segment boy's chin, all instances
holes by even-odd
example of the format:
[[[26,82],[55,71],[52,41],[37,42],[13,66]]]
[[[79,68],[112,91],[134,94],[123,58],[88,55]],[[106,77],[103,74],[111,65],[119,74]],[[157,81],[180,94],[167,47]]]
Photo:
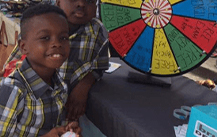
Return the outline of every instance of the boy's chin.
[[[72,26],[78,26],[83,25],[88,23],[91,19],[83,18],[81,19],[77,19],[69,20],[69,21],[70,26],[74,27]]]
[[[56,65],[52,65],[51,68],[56,69],[60,68],[62,65],[63,64],[54,64]]]
[[[61,67],[63,63],[64,62],[57,62],[47,65],[47,67],[53,69],[57,69]]]

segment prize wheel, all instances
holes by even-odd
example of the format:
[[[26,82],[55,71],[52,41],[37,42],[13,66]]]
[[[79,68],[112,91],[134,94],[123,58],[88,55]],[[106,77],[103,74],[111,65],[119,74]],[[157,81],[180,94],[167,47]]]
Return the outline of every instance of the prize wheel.
[[[203,0],[143,0],[145,1],[137,0],[101,0],[100,5],[100,17],[105,27],[109,33],[109,41],[120,57],[125,63],[141,72],[157,76],[173,76],[186,73],[202,64],[211,54],[214,50],[217,44],[217,1]]]

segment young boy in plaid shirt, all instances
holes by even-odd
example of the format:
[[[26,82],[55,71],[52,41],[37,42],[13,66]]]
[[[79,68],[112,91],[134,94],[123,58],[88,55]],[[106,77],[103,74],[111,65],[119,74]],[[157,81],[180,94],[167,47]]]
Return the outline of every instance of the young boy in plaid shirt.
[[[63,64],[59,69],[59,73],[67,84],[71,93],[68,98],[66,106],[68,109],[68,118],[73,120],[78,118],[83,115],[85,111],[88,92],[91,87],[95,82],[101,78],[105,70],[108,69],[108,59],[109,61],[108,52],[107,32],[101,21],[95,18],[96,10],[96,0],[57,0],[56,5],[62,9],[66,13],[69,26],[70,33],[69,39],[71,44],[69,58]],[[14,60],[19,60],[22,56],[22,55],[17,46],[13,51],[11,55],[5,65]]]
[[[21,19],[21,39],[19,42],[19,48],[23,55],[27,57],[24,59],[20,68],[18,68],[7,77],[1,79],[0,86],[0,136],[9,136],[13,137],[20,136],[32,136],[57,137],[72,129],[80,134],[80,129],[77,122],[71,122],[64,126],[57,126],[66,120],[64,116],[64,106],[66,102],[68,94],[67,86],[63,81],[56,69],[60,67],[64,61],[68,58],[70,45],[69,44],[69,29],[65,13],[62,10],[55,6],[39,4],[39,5],[30,8],[25,11]]]

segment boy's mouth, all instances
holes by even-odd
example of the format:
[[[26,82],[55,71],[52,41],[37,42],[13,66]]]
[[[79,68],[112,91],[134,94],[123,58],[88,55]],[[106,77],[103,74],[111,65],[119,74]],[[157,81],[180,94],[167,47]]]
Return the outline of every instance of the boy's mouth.
[[[62,55],[58,54],[53,54],[52,57],[60,57]]]
[[[62,55],[60,54],[50,54],[49,57],[58,58],[62,57]]]
[[[82,11],[78,10],[74,13],[75,15],[75,16],[79,18],[84,17],[85,13]]]

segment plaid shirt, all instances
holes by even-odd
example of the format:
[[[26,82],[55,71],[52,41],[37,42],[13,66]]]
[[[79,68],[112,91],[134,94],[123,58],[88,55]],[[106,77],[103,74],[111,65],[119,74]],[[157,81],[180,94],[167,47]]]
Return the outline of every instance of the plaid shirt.
[[[101,21],[93,17],[92,21],[82,26],[73,34],[69,37],[71,44],[71,49],[68,61],[64,62],[59,71],[60,75],[64,78],[65,81],[70,82],[70,85],[71,84],[77,80],[79,80],[83,78],[87,73],[88,72],[94,70],[100,70],[104,71],[104,70],[108,69],[108,44],[107,40],[108,40],[107,32],[103,25]],[[98,71],[97,73],[100,75],[103,73]]]
[[[44,82],[29,65],[27,59],[25,59],[20,69],[15,71],[8,77],[2,79],[0,85],[0,136],[8,137],[9,136],[13,137],[34,136],[38,136],[42,135],[46,133],[56,126],[58,122],[62,121],[64,117],[63,115],[63,107],[65,104],[68,96],[67,91],[67,85],[63,81],[61,77],[56,73],[53,75],[52,80],[54,84],[53,88]]]
[[[101,76],[104,71],[105,70],[109,68],[108,63],[109,59],[108,54],[108,34],[105,28],[102,23],[99,19],[93,18],[90,22],[82,26],[74,33],[69,37],[71,43],[70,50],[70,54],[68,60],[66,60],[60,68],[59,71],[60,76],[63,77],[64,80],[69,86],[72,85],[81,79],[90,71],[94,70],[93,73],[97,77],[96,75]],[[12,52],[6,63],[6,64],[11,61],[15,59],[20,59],[22,55],[17,45]]]

